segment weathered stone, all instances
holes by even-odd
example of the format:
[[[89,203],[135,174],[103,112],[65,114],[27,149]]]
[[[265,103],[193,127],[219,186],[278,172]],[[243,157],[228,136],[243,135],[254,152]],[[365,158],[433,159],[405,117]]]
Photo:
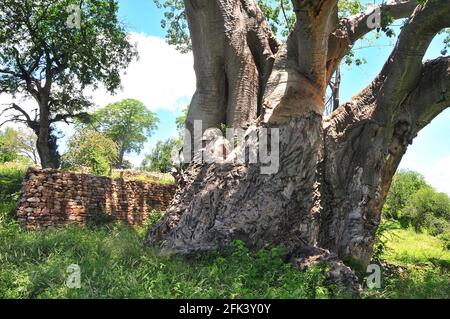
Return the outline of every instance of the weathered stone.
[[[111,213],[118,220],[122,220],[130,224],[141,224],[153,209],[164,210],[169,206],[176,188],[176,185],[158,185],[142,182],[113,180],[105,177],[92,176],[84,174],[65,173],[50,169],[44,170],[33,169],[28,171],[21,193],[16,213],[19,221],[29,229],[46,228],[62,226],[68,221],[83,224],[94,214],[101,212]]]

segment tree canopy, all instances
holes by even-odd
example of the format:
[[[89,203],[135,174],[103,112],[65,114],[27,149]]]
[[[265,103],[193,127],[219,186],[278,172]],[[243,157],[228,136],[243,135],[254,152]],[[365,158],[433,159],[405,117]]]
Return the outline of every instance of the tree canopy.
[[[5,162],[14,161],[18,160],[28,162],[31,160],[33,163],[37,163],[37,152],[35,146],[36,140],[32,133],[27,130],[20,130],[9,127],[4,130],[0,132],[0,163]]]
[[[54,123],[87,116],[84,111],[93,104],[84,91],[89,87],[95,90],[101,83],[109,92],[114,92],[120,85],[120,74],[137,54],[134,45],[130,43],[127,32],[117,16],[118,8],[118,1],[102,0],[87,0],[82,2],[75,0],[5,0],[0,3],[0,93],[6,93],[18,97],[32,98],[38,106],[31,112],[14,101],[1,112],[9,117],[5,120],[27,124],[38,136],[38,150],[39,150],[43,167],[57,167],[59,163],[55,140],[52,136],[51,127]]]
[[[94,174],[103,175],[107,175],[110,170],[117,159],[118,153],[118,148],[115,142],[104,134],[90,129],[83,129],[70,138],[68,142],[68,150],[62,157],[63,161],[62,165],[64,169],[76,170],[85,167],[89,168]]]
[[[174,166],[176,166],[174,157],[178,152],[183,143],[179,138],[170,138],[164,141],[158,141],[155,146],[150,153],[145,156],[142,162],[142,169],[150,171],[156,171],[164,173],[169,173]]]
[[[159,120],[155,113],[147,109],[143,103],[134,99],[127,99],[122,101],[110,104],[98,110],[92,114],[92,122],[89,124],[96,130],[102,132],[111,139],[118,145],[119,153],[117,167],[122,167],[124,159],[124,155],[133,152],[139,153],[144,146],[144,144],[157,127]]]

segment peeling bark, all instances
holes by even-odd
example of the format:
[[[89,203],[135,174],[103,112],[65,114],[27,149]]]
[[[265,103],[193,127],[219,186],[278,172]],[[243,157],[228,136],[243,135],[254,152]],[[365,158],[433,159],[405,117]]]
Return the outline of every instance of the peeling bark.
[[[204,129],[224,123],[233,127],[250,127],[250,132],[258,133],[268,128],[280,128],[279,171],[269,175],[261,174],[262,164],[227,162],[207,164],[194,160],[185,170],[172,206],[159,223],[148,232],[147,243],[161,247],[164,251],[186,255],[228,247],[232,240],[241,239],[254,249],[283,244],[290,259],[300,266],[316,260],[334,260],[338,269],[338,259],[356,261],[364,266],[370,262],[375,232],[378,226],[382,207],[394,173],[406,149],[418,132],[445,108],[450,105],[449,57],[442,58],[422,64],[422,58],[433,36],[450,22],[450,8],[445,0],[428,1],[425,5],[416,6],[415,1],[399,0],[389,2],[383,7],[396,17],[406,16],[413,11],[408,25],[402,30],[394,50],[380,73],[369,86],[351,100],[337,108],[329,117],[323,117],[325,88],[330,72],[343,56],[348,46],[335,45],[336,30],[345,29],[351,41],[367,32],[360,25],[368,16],[360,15],[337,23],[336,0],[292,1],[299,21],[286,44],[280,45],[275,41],[254,1],[223,0],[209,1],[186,1],[186,10],[193,39],[197,88],[187,120],[188,127],[196,119],[203,119]],[[264,145],[249,133],[247,145]]]
[[[192,129],[195,120],[203,120],[203,130],[212,127],[219,127],[222,123],[232,127],[246,127],[256,119],[260,109],[266,81],[270,73],[274,57],[279,45],[254,0],[221,0],[215,1],[193,0],[185,0],[186,13],[192,37],[192,44],[194,53],[194,65],[197,81],[197,89],[192,99],[187,117],[187,128]]]

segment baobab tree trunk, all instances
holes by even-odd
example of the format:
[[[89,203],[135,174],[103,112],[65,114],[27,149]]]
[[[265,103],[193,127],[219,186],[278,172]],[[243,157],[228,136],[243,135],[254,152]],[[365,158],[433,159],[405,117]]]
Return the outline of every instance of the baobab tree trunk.
[[[163,250],[174,253],[187,254],[226,248],[232,240],[240,239],[253,249],[282,244],[293,259],[314,254],[333,255],[343,260],[351,260],[364,266],[370,262],[375,232],[379,223],[381,210],[393,175],[407,147],[419,130],[450,104],[449,57],[444,57],[422,64],[422,58],[433,36],[450,23],[450,8],[445,0],[434,0],[418,6],[415,1],[397,0],[386,3],[379,8],[395,18],[411,16],[409,23],[405,26],[391,55],[380,73],[370,85],[350,101],[342,105],[328,117],[323,116],[326,85],[339,62],[357,39],[370,31],[366,24],[372,12],[368,12],[338,21],[336,0],[293,1],[297,22],[286,43],[282,44],[274,40],[254,0],[219,0],[213,1],[185,0],[194,51],[197,87],[186,122],[190,128],[195,120],[203,120],[203,129],[224,123],[229,126],[249,128],[247,145],[265,147],[265,142],[275,140],[275,136],[258,140],[253,138],[273,127],[279,129],[279,139],[272,152],[279,150],[279,168],[274,174],[261,174],[265,163],[240,163],[235,161],[207,164],[198,156],[187,167],[172,206],[162,220],[148,232],[147,243],[160,245]]]

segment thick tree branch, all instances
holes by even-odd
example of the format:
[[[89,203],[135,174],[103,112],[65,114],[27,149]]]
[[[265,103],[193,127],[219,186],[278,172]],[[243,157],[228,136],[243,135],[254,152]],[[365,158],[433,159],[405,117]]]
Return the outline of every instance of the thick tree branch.
[[[403,102],[406,97],[416,84],[420,77],[422,70],[422,59],[432,40],[437,33],[444,28],[450,26],[450,6],[447,0],[429,0],[425,5],[421,5],[416,8],[408,24],[402,29],[395,47],[382,70],[375,80],[375,91],[378,91],[378,108],[398,110],[398,105]]]
[[[87,118],[90,116],[89,113],[85,112],[79,112],[81,113],[71,114],[73,113],[63,114],[58,114],[53,117],[49,122],[52,123],[63,121],[64,122],[67,124],[72,124],[67,120],[72,119],[78,119],[82,120]]]
[[[38,103],[41,101],[40,90],[40,84],[38,80],[34,79],[31,75],[30,71],[28,71],[22,63],[20,59],[20,54],[18,49],[14,47],[12,47],[14,54],[15,61],[22,75],[19,77],[25,81],[27,86],[27,90],[35,99]],[[35,85],[35,88],[32,86]]]
[[[277,52],[272,72],[267,83],[264,98],[264,109],[262,120],[268,123],[280,123],[288,121],[294,117],[301,117],[312,112],[322,116],[324,109],[324,99],[326,88],[326,66],[328,39],[330,33],[337,23],[337,0],[318,0],[312,1],[304,0],[292,1],[297,18],[295,26],[286,43]]]
[[[39,124],[36,118],[33,120],[27,112],[22,108],[18,105],[14,103],[9,104],[11,106],[4,109],[0,112],[0,117],[6,113],[6,112],[12,110],[17,111],[21,114],[17,115],[9,115],[11,116],[0,124],[0,127],[5,124],[9,122],[18,122],[26,124],[29,127],[34,131],[37,132],[39,129]]]
[[[445,56],[424,63],[419,81],[417,85],[407,98],[402,106],[403,110],[399,116],[401,120],[409,120],[413,127],[413,134],[415,134],[423,128],[445,109],[450,107],[450,56]]]
[[[221,0],[209,1],[185,0],[185,10],[191,36],[197,84],[196,91],[192,99],[187,117],[187,128],[191,129],[195,120],[202,120],[204,129],[218,126],[224,123],[233,127],[246,127],[257,118],[261,106],[267,80],[271,72],[275,53],[278,49],[278,43],[273,34],[255,0]]]
[[[6,113],[6,112],[10,110],[14,110],[20,112],[26,119],[26,120],[31,122],[32,121],[28,113],[22,108],[16,104],[11,102],[10,107],[5,108],[1,113],[0,111],[0,116],[1,116]]]
[[[395,20],[403,18],[409,17],[414,10],[418,3],[416,0],[391,0],[379,6],[373,7],[369,10],[340,20],[338,26],[330,35],[328,49],[327,69],[328,79],[329,79],[337,66],[345,55],[348,54],[355,42],[374,29],[372,18],[373,20],[378,12],[384,19],[380,18],[381,26],[385,26],[386,22],[391,19]]]
[[[346,126],[351,126],[358,121],[369,117],[382,125],[390,125],[395,114],[402,111],[401,105],[417,84],[420,78],[422,70],[422,59],[431,41],[438,32],[450,24],[450,7],[447,0],[430,0],[424,5],[417,6],[408,24],[403,28],[395,47],[381,71],[370,85],[363,90],[351,101],[339,107],[337,111],[332,115],[332,121],[341,128],[336,131],[344,130]]]
[[[311,81],[320,90],[324,90],[326,86],[326,71],[325,67],[327,59],[328,41],[329,35],[337,24],[337,0],[292,0],[293,6],[297,19],[294,29],[288,40],[288,51],[290,56],[292,56],[297,63],[297,68],[300,73]]]

